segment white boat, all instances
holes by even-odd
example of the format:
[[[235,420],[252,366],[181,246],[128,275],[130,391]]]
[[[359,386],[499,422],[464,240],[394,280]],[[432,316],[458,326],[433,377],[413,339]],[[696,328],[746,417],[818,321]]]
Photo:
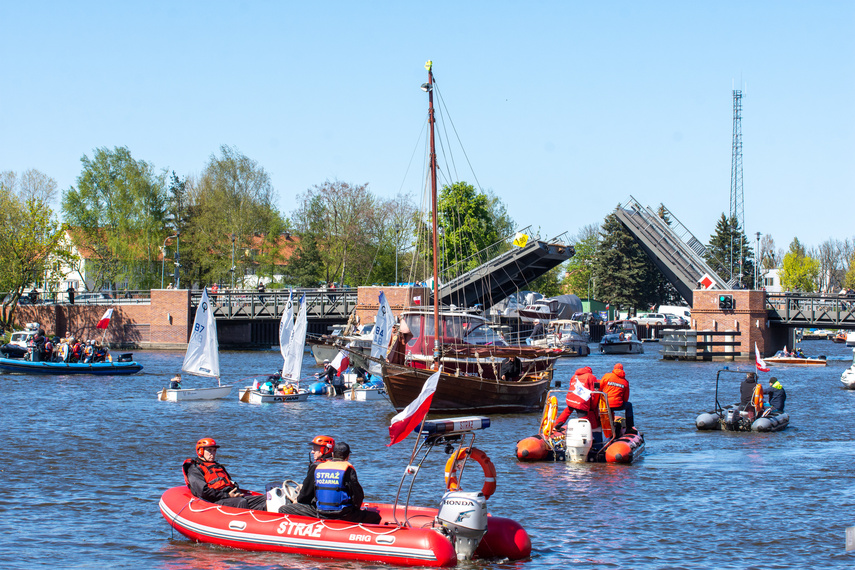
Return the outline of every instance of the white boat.
[[[561,319],[548,322],[546,328],[546,334],[545,338],[534,340],[530,343],[534,346],[553,348],[558,348],[562,350],[562,356],[586,356],[590,354],[590,349],[588,345],[589,336],[581,322],[567,319]]]
[[[218,350],[217,330],[216,323],[208,297],[207,288],[205,288],[199,303],[192,328],[193,332],[190,338],[182,367],[182,371],[190,375],[217,379],[217,386],[204,388],[188,388],[174,389],[164,388],[156,394],[159,400],[166,401],[214,400],[227,397],[231,391],[233,385],[221,386],[220,381],[220,368]]]
[[[357,385],[344,392],[344,399],[350,401],[365,401],[388,400],[385,390],[382,385],[378,387],[370,385],[368,386],[361,386]]]
[[[544,298],[540,299],[518,311],[521,321],[530,323],[537,319],[546,322],[551,320],[564,319],[568,319],[574,314],[582,311],[583,306],[581,300],[575,295],[561,295],[551,298]]]
[[[602,338],[599,345],[601,352],[605,354],[639,354],[644,353],[643,344],[638,335],[635,323],[628,320],[608,322],[606,326],[606,333]]]
[[[269,386],[259,386],[257,381],[253,385],[242,388],[239,392],[239,402],[258,404],[265,403],[293,403],[305,401],[309,395],[308,390],[300,390],[299,386],[307,327],[307,314],[304,294],[300,301],[300,307],[295,324],[293,314],[293,305],[290,295],[286,310],[281,317],[279,331],[280,351],[284,360],[281,374],[282,384],[280,388]]]
[[[847,347],[855,347],[855,331],[850,331],[846,333],[846,338],[845,343]]]
[[[853,364],[847,369],[843,372],[841,377],[841,381],[847,389],[855,389],[855,349],[853,349]]]

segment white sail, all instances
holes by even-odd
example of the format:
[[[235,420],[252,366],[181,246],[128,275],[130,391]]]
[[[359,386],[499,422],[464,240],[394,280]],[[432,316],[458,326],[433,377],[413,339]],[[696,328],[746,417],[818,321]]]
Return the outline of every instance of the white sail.
[[[300,300],[297,318],[288,345],[282,372],[282,377],[298,383],[301,375],[302,363],[305,347],[305,340],[307,329],[307,312],[305,304],[305,295],[303,295]]]
[[[285,311],[284,311],[280,321],[279,334],[279,339],[280,351],[284,359],[287,359],[287,352],[288,346],[294,327],[293,295],[293,291],[289,289],[289,297]]]
[[[392,334],[392,330],[395,323],[395,319],[390,306],[382,290],[379,295],[379,308],[377,313],[372,341],[371,352],[371,357],[383,360],[386,358]],[[374,375],[382,375],[382,369],[381,364],[372,361],[369,367],[369,372]]]
[[[182,371],[193,375],[211,377],[219,379],[220,371],[216,322],[213,315],[213,311],[208,298],[207,288],[205,288],[197,309],[190,338],[182,367]]]

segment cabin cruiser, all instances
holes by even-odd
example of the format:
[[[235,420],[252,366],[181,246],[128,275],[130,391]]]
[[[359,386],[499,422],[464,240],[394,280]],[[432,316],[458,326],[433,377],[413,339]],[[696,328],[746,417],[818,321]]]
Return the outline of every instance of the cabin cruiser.
[[[547,323],[545,337],[541,339],[532,340],[530,345],[553,348],[558,348],[562,350],[562,356],[586,356],[590,354],[590,350],[588,343],[590,338],[584,327],[583,323],[579,321],[566,319],[559,319]]]
[[[602,338],[599,345],[601,353],[608,354],[640,354],[644,352],[643,348],[643,344],[639,337],[635,323],[628,320],[613,321],[606,324],[606,333]]]
[[[545,322],[558,319],[568,319],[574,314],[582,311],[582,303],[578,296],[574,295],[560,295],[555,297],[540,299],[522,309],[518,310],[521,321],[530,323],[539,320]]]

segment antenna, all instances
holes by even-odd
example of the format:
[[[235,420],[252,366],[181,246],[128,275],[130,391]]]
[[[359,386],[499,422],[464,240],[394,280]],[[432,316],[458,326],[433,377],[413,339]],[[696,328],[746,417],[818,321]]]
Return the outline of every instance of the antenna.
[[[742,280],[743,255],[744,247],[743,239],[744,229],[744,207],[742,153],[742,90],[733,89],[733,130],[732,153],[732,165],[730,195],[730,221],[732,231],[735,224],[741,231],[737,239],[731,231],[730,259],[729,263],[731,271],[730,282],[734,283],[734,277],[741,286]],[[734,276],[735,257],[734,249],[738,247],[738,265],[739,271],[738,275]],[[738,239],[738,243],[734,242]]]

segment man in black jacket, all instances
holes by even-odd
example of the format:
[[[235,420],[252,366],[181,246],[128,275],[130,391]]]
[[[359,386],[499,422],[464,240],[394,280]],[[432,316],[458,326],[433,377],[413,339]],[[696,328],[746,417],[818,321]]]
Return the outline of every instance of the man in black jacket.
[[[776,377],[771,377],[769,381],[768,396],[768,400],[770,407],[773,412],[784,412],[786,396],[786,392]]]
[[[197,458],[187,459],[183,465],[185,480],[193,495],[208,502],[231,507],[258,510],[266,510],[266,495],[252,495],[238,487],[226,471],[224,466],[216,462],[216,453],[219,446],[213,438],[203,438],[198,441],[196,447]]]
[[[301,486],[295,503],[285,505],[279,508],[279,513],[293,514],[312,517],[316,517],[314,489],[315,471],[319,464],[331,459],[335,441],[332,437],[320,435],[314,438],[312,442],[311,462],[308,469],[307,474]]]

